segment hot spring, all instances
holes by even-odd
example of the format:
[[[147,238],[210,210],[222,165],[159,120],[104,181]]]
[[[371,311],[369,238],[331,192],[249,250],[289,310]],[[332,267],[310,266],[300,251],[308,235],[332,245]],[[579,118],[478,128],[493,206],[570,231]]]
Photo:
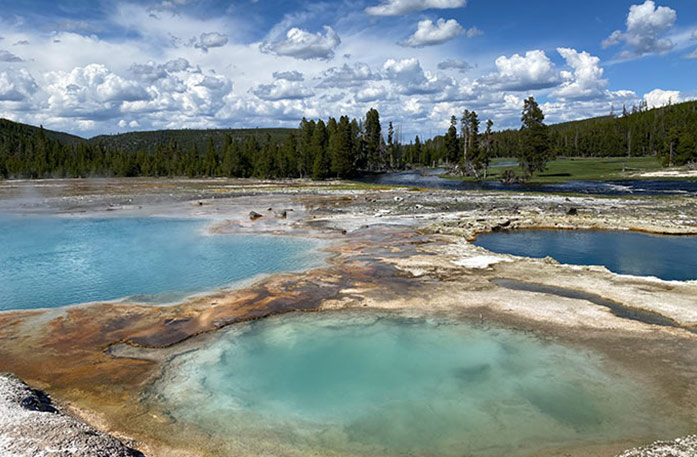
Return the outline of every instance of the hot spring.
[[[516,231],[479,234],[475,244],[493,252],[539,258],[549,256],[562,263],[585,265],[602,265],[616,273],[640,276],[653,276],[666,280],[690,280],[697,279],[697,237],[667,236],[651,235],[643,233],[620,231],[566,230],[520,230]]]
[[[131,297],[138,301],[164,302],[178,300],[188,295],[226,286],[262,274],[304,269],[317,265],[322,256],[316,251],[317,244],[314,240],[286,237],[246,235],[211,235],[206,230],[211,221],[187,219],[151,218],[93,218],[0,216],[0,310],[42,308]]]
[[[530,455],[541,449],[673,435],[680,429],[668,418],[660,415],[646,386],[610,368],[608,362],[595,353],[544,340],[525,332],[480,326],[456,320],[351,312],[278,316],[238,326],[216,336],[202,348],[174,357],[153,389],[151,399],[180,425],[206,431],[214,441],[226,443],[229,452],[238,455],[342,455],[479,456]]]

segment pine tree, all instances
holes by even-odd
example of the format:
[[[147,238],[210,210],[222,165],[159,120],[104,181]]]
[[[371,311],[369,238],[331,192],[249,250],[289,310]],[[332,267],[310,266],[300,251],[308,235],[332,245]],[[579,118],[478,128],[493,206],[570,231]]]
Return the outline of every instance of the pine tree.
[[[353,173],[353,164],[352,151],[353,149],[349,119],[347,116],[342,116],[337,126],[336,133],[330,138],[331,162],[331,172],[338,177],[343,178],[350,177]]]
[[[522,123],[521,132],[521,138],[522,142],[519,153],[520,165],[526,178],[530,177],[536,172],[542,171],[546,168],[546,164],[550,157],[550,150],[549,137],[547,127],[544,123],[544,114],[535,100],[532,96],[525,100],[521,119]]]
[[[382,145],[383,140],[382,137],[379,113],[376,109],[372,108],[366,113],[365,129],[367,164],[368,169],[372,171],[378,171],[384,169],[384,161],[382,155],[383,150]]]
[[[329,166],[330,164],[328,150],[328,133],[325,124],[322,120],[319,120],[316,125],[313,134],[312,140],[310,146],[310,151],[314,159],[312,173],[312,179],[318,180],[327,178],[329,175]]]
[[[445,155],[447,163],[456,163],[459,152],[459,147],[456,127],[457,123],[455,115],[451,116],[450,126],[446,134],[445,139]]]

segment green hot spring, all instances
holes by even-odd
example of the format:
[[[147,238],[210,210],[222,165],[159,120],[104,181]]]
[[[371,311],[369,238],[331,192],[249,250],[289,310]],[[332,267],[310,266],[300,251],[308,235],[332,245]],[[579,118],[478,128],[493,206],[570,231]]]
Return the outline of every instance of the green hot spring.
[[[478,326],[457,320],[358,313],[315,313],[279,316],[239,326],[217,336],[199,349],[174,357],[153,389],[152,399],[181,424],[201,429],[237,455],[340,455],[481,456],[528,455],[542,449],[675,435],[680,428],[667,417],[661,417],[646,386],[613,372],[599,355],[545,340],[520,331]]]

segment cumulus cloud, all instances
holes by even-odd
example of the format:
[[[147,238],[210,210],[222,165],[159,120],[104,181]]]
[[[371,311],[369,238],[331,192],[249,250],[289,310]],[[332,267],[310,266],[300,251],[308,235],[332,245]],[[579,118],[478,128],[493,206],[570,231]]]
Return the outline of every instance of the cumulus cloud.
[[[647,104],[649,108],[653,108],[665,106],[671,104],[679,103],[683,101],[680,91],[674,91],[658,89],[654,89],[654,90],[644,95],[644,100]]]
[[[382,0],[379,5],[369,7],[365,10],[369,15],[384,16],[397,16],[429,9],[447,9],[458,8],[466,6],[467,0]]]
[[[176,58],[178,59],[171,60],[167,62],[163,65],[164,69],[168,72],[173,73],[185,71],[191,67],[190,63],[186,59],[182,58]]]
[[[565,48],[558,48],[557,51],[565,60],[568,66],[572,68],[574,72],[562,71],[561,75],[564,80],[560,87],[553,92],[552,96],[563,99],[587,99],[602,96],[608,84],[607,80],[603,79],[604,70],[599,66],[600,60],[598,57],[590,55],[587,51],[579,52],[575,49]]]
[[[381,76],[377,73],[373,72],[367,64],[358,62],[351,66],[345,64],[340,67],[332,67],[322,73],[322,80],[318,87],[327,88],[339,88],[360,86],[367,81],[373,81],[380,80]]]
[[[355,96],[356,100],[363,103],[368,102],[385,99],[388,95],[388,92],[386,88],[382,86],[368,86],[358,91]]]
[[[263,100],[269,100],[273,101],[280,100],[292,100],[308,98],[314,96],[314,93],[299,82],[282,79],[280,79],[270,84],[261,84],[251,90],[254,95]]]
[[[298,59],[309,60],[313,59],[326,60],[330,59],[334,56],[334,52],[341,42],[340,38],[330,26],[324,26],[324,34],[320,32],[316,33],[309,32],[296,27],[290,29],[282,39],[272,42],[265,42],[260,45],[260,51],[273,54],[280,56],[290,56]]]
[[[398,60],[390,59],[385,62],[383,66],[383,71],[386,77],[395,85],[399,92],[405,95],[424,94],[433,94],[443,91],[450,86],[454,85],[454,81],[450,78],[440,78],[424,71],[421,66],[419,61],[414,58]]]
[[[0,73],[0,102],[21,102],[26,100],[38,91],[39,87],[30,73],[26,69],[21,69],[17,71],[5,72]]]
[[[117,125],[122,128],[130,127],[131,128],[137,128],[141,125],[135,120],[128,122],[122,118],[118,123]]]
[[[474,68],[471,64],[463,60],[457,59],[447,59],[447,60],[439,62],[437,68],[441,70],[457,70],[462,73],[464,73]]]
[[[152,61],[150,61],[144,64],[135,64],[131,66],[130,71],[140,80],[149,82],[153,82],[167,77],[168,73],[163,65],[159,65]]]
[[[484,33],[483,31],[475,26],[472,27],[468,29],[467,29],[465,34],[468,38],[472,38],[483,35]]]
[[[293,71],[277,72],[273,72],[272,77],[277,80],[296,81],[304,81],[304,75],[298,71]]]
[[[221,47],[228,43],[228,38],[226,35],[215,32],[211,32],[207,33],[203,33],[197,38],[192,39],[193,46],[198,49],[200,49],[204,52],[208,52],[208,49],[212,48]]]
[[[4,50],[0,50],[0,62],[21,62],[24,60],[9,51]]]
[[[430,46],[444,43],[465,32],[464,28],[454,19],[446,20],[440,17],[436,23],[429,19],[419,21],[416,32],[401,44],[410,47],[419,47]]]
[[[479,83],[499,90],[524,91],[544,89],[554,87],[560,83],[560,79],[554,65],[542,50],[530,50],[523,56],[515,54],[510,57],[502,56],[498,57],[495,62],[498,71],[480,79]]]
[[[615,30],[602,44],[604,49],[624,42],[628,49],[621,53],[620,57],[627,58],[636,57],[650,53],[665,53],[673,49],[676,45],[668,38],[662,37],[675,23],[677,16],[676,11],[668,7],[661,6],[657,8],[654,0],[646,0],[643,4],[631,6],[626,20],[626,31]]]
[[[48,102],[52,112],[61,117],[88,117],[92,119],[103,119],[112,118],[117,115],[123,102],[147,100],[150,96],[143,86],[132,80],[127,80],[111,72],[106,66],[99,64],[92,64],[85,67],[78,67],[69,72],[50,72],[45,76],[49,83],[46,89],[50,96]]]
[[[697,40],[697,29],[693,30],[691,37],[693,40]]]

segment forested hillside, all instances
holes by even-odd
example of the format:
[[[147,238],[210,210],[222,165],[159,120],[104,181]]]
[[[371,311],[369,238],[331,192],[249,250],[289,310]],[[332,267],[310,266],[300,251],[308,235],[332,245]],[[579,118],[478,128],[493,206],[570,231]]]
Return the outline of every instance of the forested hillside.
[[[26,142],[37,136],[42,127],[38,127],[14,122],[0,118],[0,144],[19,143]],[[80,137],[61,132],[43,129],[44,135],[48,138],[60,142],[61,144],[72,145],[81,143],[86,140]]]
[[[630,112],[625,112],[617,116],[610,116],[557,124],[549,126],[550,147],[553,155],[571,157],[643,156],[659,155],[668,164],[682,165],[688,162],[697,161],[697,100],[648,110],[637,108]],[[520,133],[517,129],[494,133],[492,152],[495,156],[514,156],[516,151],[520,146]]]
[[[382,135],[378,111],[370,109],[365,120],[360,121],[343,116],[338,119],[330,118],[327,122],[302,119],[299,129],[189,130],[139,132],[108,136],[101,136],[86,140],[68,135],[58,136],[53,132],[8,121],[3,122],[3,132],[0,136],[0,178],[29,178],[111,176],[210,176],[280,178],[310,177],[317,179],[354,176],[359,170],[385,170],[397,166],[388,154],[392,149],[387,149]],[[391,146],[394,132],[390,129],[388,135]]]
[[[101,144],[105,148],[111,150],[118,150],[127,152],[154,151],[160,145],[174,143],[178,144],[180,148],[187,150],[193,148],[203,151],[207,147],[209,140],[212,140],[216,148],[222,148],[229,136],[235,141],[244,141],[252,137],[259,143],[270,141],[276,143],[281,143],[288,134],[296,130],[287,128],[257,128],[253,129],[190,129],[132,132],[113,135],[102,135],[94,137],[88,140],[89,144],[96,146]]]

